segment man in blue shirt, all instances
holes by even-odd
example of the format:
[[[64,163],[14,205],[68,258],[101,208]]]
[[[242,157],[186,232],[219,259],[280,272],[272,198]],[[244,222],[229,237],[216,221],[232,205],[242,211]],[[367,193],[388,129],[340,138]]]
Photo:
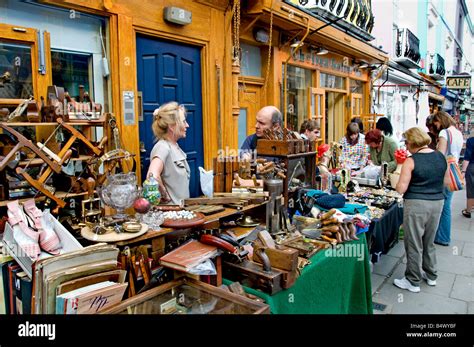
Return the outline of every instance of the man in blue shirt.
[[[277,130],[281,129],[282,125],[283,119],[281,112],[274,106],[266,106],[259,110],[256,116],[256,124],[255,128],[256,130],[255,134],[249,135],[245,140],[241,147],[242,152],[244,152],[244,157],[250,157],[257,146],[257,140],[263,137],[263,133],[265,129]]]

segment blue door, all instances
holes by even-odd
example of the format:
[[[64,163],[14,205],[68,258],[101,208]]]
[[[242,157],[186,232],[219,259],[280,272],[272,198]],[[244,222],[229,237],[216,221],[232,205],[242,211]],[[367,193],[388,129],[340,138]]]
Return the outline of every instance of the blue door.
[[[150,163],[150,153],[155,143],[155,139],[152,131],[153,111],[161,105],[169,101],[176,101],[186,107],[189,126],[186,138],[179,141],[179,145],[187,155],[187,159],[191,170],[190,191],[191,197],[201,195],[198,166],[203,166],[203,139],[202,116],[201,73],[200,49],[196,47],[137,35],[137,62],[138,90],[142,92],[143,112],[143,119],[139,123],[140,141],[145,145],[141,152],[142,174],[143,180]]]

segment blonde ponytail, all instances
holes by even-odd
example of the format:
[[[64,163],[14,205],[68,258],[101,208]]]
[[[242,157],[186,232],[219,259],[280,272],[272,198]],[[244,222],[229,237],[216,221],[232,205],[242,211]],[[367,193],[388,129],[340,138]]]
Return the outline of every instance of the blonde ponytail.
[[[168,131],[169,127],[176,124],[179,128],[184,127],[184,123],[182,121],[180,117],[180,109],[185,113],[185,109],[173,101],[174,102],[169,102],[162,105],[158,108],[154,110],[153,114],[154,120],[153,119],[152,129],[155,136],[158,140],[162,139],[169,140],[168,135],[169,137]]]

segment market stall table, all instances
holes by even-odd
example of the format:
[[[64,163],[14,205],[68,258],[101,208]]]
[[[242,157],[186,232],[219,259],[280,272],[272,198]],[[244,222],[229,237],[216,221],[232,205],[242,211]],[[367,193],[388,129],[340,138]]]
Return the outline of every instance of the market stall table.
[[[260,291],[245,287],[246,292],[257,296],[265,300],[270,307],[271,313],[278,314],[372,314],[371,277],[366,238],[364,234],[359,234],[359,240],[344,243],[335,253],[330,253],[325,250],[320,251],[310,258],[311,264],[305,267],[294,285],[288,289],[271,296]],[[231,284],[229,280],[223,280],[224,284]]]

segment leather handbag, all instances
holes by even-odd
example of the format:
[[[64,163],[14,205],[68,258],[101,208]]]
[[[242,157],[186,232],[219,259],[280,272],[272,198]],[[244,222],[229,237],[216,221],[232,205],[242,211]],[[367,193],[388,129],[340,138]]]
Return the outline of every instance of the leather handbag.
[[[447,164],[447,171],[446,175],[448,176],[446,182],[449,190],[453,192],[461,190],[464,188],[465,182],[458,164],[457,158],[451,153],[452,136],[451,132],[446,128],[448,138],[447,143],[448,141],[447,158],[446,156]]]

